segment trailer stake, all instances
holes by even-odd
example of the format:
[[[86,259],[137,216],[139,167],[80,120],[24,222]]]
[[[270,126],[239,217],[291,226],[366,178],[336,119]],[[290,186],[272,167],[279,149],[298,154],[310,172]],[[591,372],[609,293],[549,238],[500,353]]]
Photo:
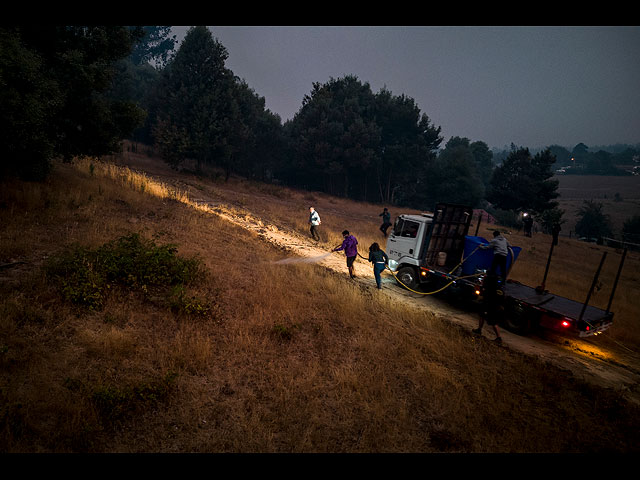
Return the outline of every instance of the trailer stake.
[[[604,262],[607,255],[606,250],[603,254],[601,261],[595,275],[589,291],[580,314],[578,321],[582,320],[584,314],[593,291],[597,282],[600,272]]]
[[[610,309],[614,295],[620,276],[627,252],[627,248],[625,248],[622,255],[621,260],[617,274],[614,283],[606,311],[608,314],[610,311]]]

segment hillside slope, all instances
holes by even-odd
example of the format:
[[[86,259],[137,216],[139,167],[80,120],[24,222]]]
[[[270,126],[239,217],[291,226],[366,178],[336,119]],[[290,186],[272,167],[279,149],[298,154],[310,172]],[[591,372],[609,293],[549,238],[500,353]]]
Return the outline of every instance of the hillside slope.
[[[377,206],[355,205],[319,195],[240,182],[233,185],[176,173],[148,158],[118,159],[146,172],[145,176],[90,160],[73,165],[59,164],[47,184],[3,183],[0,200],[0,262],[9,266],[0,271],[0,450],[9,452],[636,452],[640,409],[623,395],[637,391],[637,383],[600,385],[585,381],[589,373],[573,374],[563,363],[518,352],[519,337],[505,336],[505,348],[468,334],[475,318],[433,298],[414,298],[387,280],[381,293],[374,289],[369,265],[358,263],[358,282],[349,280],[342,255],[332,254],[322,262],[278,263],[282,259],[323,256],[339,242],[339,233],[344,227],[356,232],[362,247],[379,240]],[[64,300],[71,284],[47,276],[46,264],[78,246],[93,251],[132,233],[160,244],[173,243],[180,258],[197,258],[203,270],[198,280],[179,288],[114,287],[104,293],[102,307],[93,309]],[[313,202],[323,216],[322,242],[313,245],[306,236],[306,213]],[[575,354],[578,348],[534,337],[530,345],[557,345],[556,355]],[[584,355],[607,367],[616,363],[593,350]],[[152,176],[180,190],[164,189]]]
[[[286,198],[279,198],[270,192],[252,191],[248,185],[239,185],[215,183],[189,174],[179,173],[148,157],[130,154],[126,160],[122,159],[122,165],[144,172],[162,183],[173,186],[183,193],[199,208],[212,213],[259,236],[263,240],[281,249],[285,258],[302,258],[335,272],[347,272],[343,252],[326,256],[332,246],[341,243],[340,232],[343,226],[360,237],[360,253],[366,257],[368,245],[377,240],[385,249],[384,242],[376,228],[379,222],[375,213],[380,207],[332,198],[321,200],[322,196],[317,194],[316,207],[322,210],[325,235],[329,236],[333,228],[333,242],[315,242],[308,236],[305,222],[309,195],[302,192],[288,191]],[[525,337],[508,332],[502,332],[506,344],[513,349],[571,371],[581,379],[601,386],[619,389],[633,401],[640,403],[640,352],[628,346],[637,344],[632,341],[627,345],[601,337],[582,340],[555,335],[551,332]],[[477,326],[477,315],[433,296],[424,296],[400,289],[391,274],[387,270],[383,275],[383,283],[390,287],[383,292],[395,304],[402,303],[433,315],[445,322],[452,322],[469,330]],[[357,257],[358,283],[369,288],[375,286],[371,265]],[[523,270],[533,269],[526,256],[527,248],[512,276],[531,285],[537,285],[536,280],[523,275]],[[593,269],[584,268],[581,295],[585,294],[599,258],[598,249],[592,249]],[[269,213],[275,202],[277,212],[300,212],[296,222],[287,222],[287,217]],[[608,263],[610,278],[602,280],[612,286],[611,275],[618,266],[615,258]],[[616,296],[628,295],[631,288],[622,281]],[[631,253],[626,268],[633,269],[633,264],[638,262],[637,254]],[[511,242],[529,242],[527,238],[513,234]],[[491,225],[481,225],[484,236],[490,238]],[[609,297],[599,295],[600,307],[604,308]],[[574,242],[570,248],[588,246]],[[571,297],[572,292],[558,292]],[[638,320],[632,312],[634,324]],[[546,261],[547,250],[542,253]],[[579,257],[584,263],[584,253]],[[404,210],[403,213],[417,213]]]

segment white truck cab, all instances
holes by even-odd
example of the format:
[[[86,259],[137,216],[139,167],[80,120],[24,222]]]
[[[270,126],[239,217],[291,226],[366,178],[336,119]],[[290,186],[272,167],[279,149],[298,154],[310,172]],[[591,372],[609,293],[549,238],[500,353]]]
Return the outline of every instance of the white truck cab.
[[[406,264],[420,266],[419,257],[420,249],[427,231],[428,225],[432,223],[433,214],[424,213],[420,215],[402,214],[396,218],[393,228],[387,240],[387,254],[389,258],[389,268],[395,272],[399,265]]]
[[[429,275],[430,270],[444,270],[448,267],[453,268],[460,260],[464,246],[464,238],[468,231],[473,210],[469,207],[450,204],[437,204],[434,213],[410,214],[402,214],[397,217],[392,230],[387,240],[386,251],[389,258],[389,267],[401,283],[412,289],[422,283],[430,280]]]

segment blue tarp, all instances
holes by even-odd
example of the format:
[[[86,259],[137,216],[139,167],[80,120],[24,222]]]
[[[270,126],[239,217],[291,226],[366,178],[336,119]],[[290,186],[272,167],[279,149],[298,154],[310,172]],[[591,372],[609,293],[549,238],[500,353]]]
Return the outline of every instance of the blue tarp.
[[[489,249],[485,250],[480,248],[476,249],[480,244],[489,244],[489,241],[482,237],[470,236],[466,236],[464,247],[464,262],[462,266],[462,271],[463,275],[471,275],[476,273],[476,269],[487,270],[490,268],[493,257],[493,250]],[[522,247],[512,246],[513,254],[513,260],[510,255],[507,258],[507,270],[510,270],[512,263],[517,259]]]

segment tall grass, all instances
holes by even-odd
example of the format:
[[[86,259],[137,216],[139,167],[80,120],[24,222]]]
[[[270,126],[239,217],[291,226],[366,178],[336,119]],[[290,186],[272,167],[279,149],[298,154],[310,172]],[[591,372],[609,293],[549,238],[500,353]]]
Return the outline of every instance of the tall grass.
[[[640,411],[614,393],[583,384],[563,371],[478,339],[428,313],[395,302],[315,264],[273,265],[282,254],[253,235],[199,208],[188,194],[168,194],[146,187],[113,174],[101,176],[96,163],[92,171],[59,164],[50,182],[33,188],[55,205],[43,211],[21,183],[13,183],[2,190],[0,256],[29,262],[4,271],[0,291],[0,450],[9,452],[636,452]],[[76,242],[94,249],[131,232],[178,246],[178,255],[200,258],[206,274],[189,293],[212,303],[213,313],[207,317],[178,311],[134,290],[118,290],[106,297],[102,310],[86,309],[67,303],[54,286],[47,284],[42,256],[53,256]],[[337,235],[346,227],[367,243],[377,238],[378,206],[341,205],[318,195],[316,205],[323,216],[324,234]],[[245,184],[246,206],[233,208],[239,213],[262,207],[269,218],[292,222],[300,215],[297,234],[307,236],[308,201],[296,192],[274,196],[283,203],[271,208],[264,199],[250,196]],[[215,187],[220,203],[231,192]],[[17,234],[25,225],[32,225],[29,237]],[[21,249],[11,245],[11,239],[20,239]]]

